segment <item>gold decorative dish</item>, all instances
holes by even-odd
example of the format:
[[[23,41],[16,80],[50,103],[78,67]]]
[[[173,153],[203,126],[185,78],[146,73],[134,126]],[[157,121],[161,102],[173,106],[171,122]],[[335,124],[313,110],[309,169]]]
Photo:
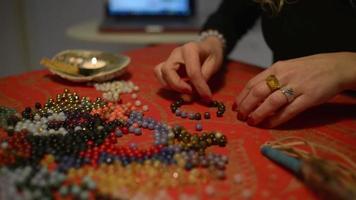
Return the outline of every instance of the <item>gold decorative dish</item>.
[[[109,80],[121,75],[126,71],[127,67],[130,62],[130,58],[127,56],[118,54],[114,54],[106,52],[97,51],[81,50],[65,50],[55,55],[52,59],[44,58],[41,60],[41,64],[49,69],[52,73],[57,75],[65,79],[75,82],[82,82],[95,81],[100,82]]]

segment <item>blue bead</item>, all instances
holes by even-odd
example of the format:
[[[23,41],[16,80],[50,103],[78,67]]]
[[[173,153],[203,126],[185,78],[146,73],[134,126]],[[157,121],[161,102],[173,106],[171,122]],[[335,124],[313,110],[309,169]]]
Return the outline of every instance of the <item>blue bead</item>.
[[[152,130],[154,129],[154,124],[152,123],[151,122],[148,126],[149,129]]]
[[[130,133],[134,133],[135,129],[135,127],[131,126],[130,125],[129,130]]]
[[[116,129],[115,134],[116,136],[121,137],[123,136],[123,134],[121,130],[120,129]]]
[[[180,116],[182,117],[180,118],[187,118],[187,114],[188,116],[187,112],[182,112]]]
[[[182,112],[181,110],[177,109],[175,112],[176,117],[177,116],[181,116]]]
[[[201,123],[197,123],[196,126],[196,131],[202,131],[203,129],[203,128]]]
[[[136,136],[137,135],[142,135],[142,130],[139,128],[135,128],[134,132]]]

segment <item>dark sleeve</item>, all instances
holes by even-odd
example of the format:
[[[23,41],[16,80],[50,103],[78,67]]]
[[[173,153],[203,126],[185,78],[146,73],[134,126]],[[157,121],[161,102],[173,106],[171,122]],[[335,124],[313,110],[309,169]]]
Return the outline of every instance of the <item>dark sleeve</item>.
[[[208,19],[202,28],[202,31],[212,29],[219,31],[224,37],[226,41],[226,45],[225,54],[229,54],[234,47],[238,39],[240,39],[254,24],[257,19],[261,14],[262,10],[261,11],[260,5],[253,0],[223,0],[219,7],[214,13],[210,15]]]

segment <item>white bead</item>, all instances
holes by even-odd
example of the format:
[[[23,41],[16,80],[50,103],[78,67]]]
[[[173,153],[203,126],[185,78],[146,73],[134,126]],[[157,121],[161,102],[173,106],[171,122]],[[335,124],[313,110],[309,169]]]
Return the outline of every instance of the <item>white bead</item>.
[[[2,150],[3,149],[7,149],[8,147],[8,143],[6,142],[2,142],[1,145]]]
[[[138,86],[134,86],[133,89],[133,90],[137,92],[138,90],[139,92],[139,87]]]
[[[34,116],[34,120],[38,121],[38,119],[39,121],[41,117],[37,114]]]
[[[142,110],[146,112],[146,111],[150,110],[149,109],[148,105],[144,105],[143,107],[142,105]]]
[[[252,192],[248,189],[244,189],[242,192],[242,196],[246,199],[248,199],[252,196]]]
[[[213,186],[209,185],[207,186],[206,186],[205,190],[206,194],[211,195],[213,195],[215,192],[215,190]]]
[[[131,96],[132,99],[137,99],[137,94],[135,93],[134,92]]]
[[[233,177],[234,182],[238,184],[242,182],[242,175],[240,174],[235,174]]]
[[[139,106],[143,105],[142,104],[140,100],[136,100],[135,102],[135,106],[139,107]]]

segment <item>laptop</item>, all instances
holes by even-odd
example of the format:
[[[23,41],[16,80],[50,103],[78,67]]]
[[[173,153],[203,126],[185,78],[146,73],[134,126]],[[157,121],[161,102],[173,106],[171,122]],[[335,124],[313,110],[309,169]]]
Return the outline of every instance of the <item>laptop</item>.
[[[151,33],[170,32],[196,32],[200,29],[200,24],[195,14],[195,0],[107,0],[105,7],[106,10],[104,19],[98,28],[102,32],[133,32],[137,31],[142,32],[142,31]]]

